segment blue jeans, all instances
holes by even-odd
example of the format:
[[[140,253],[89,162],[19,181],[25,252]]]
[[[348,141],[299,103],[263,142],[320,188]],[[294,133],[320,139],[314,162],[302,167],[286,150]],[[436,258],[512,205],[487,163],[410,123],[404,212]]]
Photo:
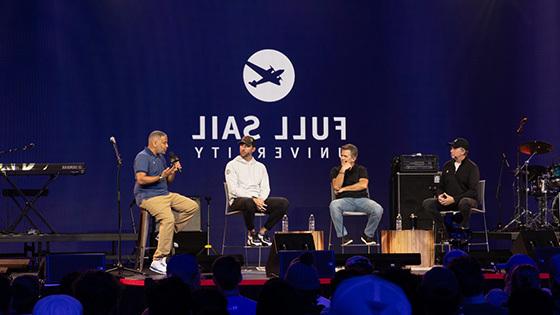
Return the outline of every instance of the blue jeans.
[[[337,237],[342,237],[348,234],[346,229],[343,225],[343,212],[360,212],[368,214],[368,220],[364,232],[368,237],[373,237],[381,219],[383,212],[383,208],[376,202],[368,198],[343,198],[332,200],[329,206],[332,221],[336,231]]]

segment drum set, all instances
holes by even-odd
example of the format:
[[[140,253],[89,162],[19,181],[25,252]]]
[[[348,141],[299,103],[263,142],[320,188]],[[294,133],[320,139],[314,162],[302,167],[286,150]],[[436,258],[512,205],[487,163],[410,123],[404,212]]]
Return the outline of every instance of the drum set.
[[[531,165],[530,162],[534,156],[552,152],[553,146],[549,143],[542,141],[530,141],[519,146],[519,153],[529,156],[525,162],[520,165],[518,157],[518,165],[514,172],[515,177],[514,188],[517,194],[517,202],[513,219],[509,223],[504,226],[502,230],[505,231],[515,226],[519,229],[537,230],[552,229],[560,228],[560,163],[554,163],[548,166],[538,165]],[[529,202],[530,198],[534,198],[538,205],[538,210],[534,212],[529,209]]]

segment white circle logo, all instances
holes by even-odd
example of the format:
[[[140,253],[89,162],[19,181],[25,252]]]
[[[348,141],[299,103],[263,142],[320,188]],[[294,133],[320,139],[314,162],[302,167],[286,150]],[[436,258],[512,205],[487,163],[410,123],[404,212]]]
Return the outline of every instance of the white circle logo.
[[[291,90],[295,81],[295,70],[290,60],[285,55],[278,51],[270,49],[264,49],[253,54],[245,63],[243,71],[243,78],[245,86],[250,93],[252,95],[259,100],[266,102],[273,102],[283,99]]]

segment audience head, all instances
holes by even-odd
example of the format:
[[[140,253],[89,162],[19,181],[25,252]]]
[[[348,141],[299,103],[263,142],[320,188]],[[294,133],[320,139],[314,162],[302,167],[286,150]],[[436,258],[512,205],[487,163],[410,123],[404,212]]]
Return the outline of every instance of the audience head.
[[[423,307],[426,313],[437,314],[454,314],[458,311],[460,300],[459,288],[457,280],[454,274],[448,269],[441,267],[434,267],[424,275],[424,276],[420,286],[419,297],[423,304]]]
[[[510,276],[506,277],[505,290],[510,295],[515,291],[521,289],[527,288],[531,288],[540,289],[540,285],[539,272],[535,266],[527,264],[523,264],[515,267],[511,272]]]
[[[15,278],[12,282],[11,286],[12,302],[12,307],[16,314],[27,314],[31,313],[35,304],[39,300],[40,294],[40,284],[39,280],[37,276],[27,275],[22,275]]]
[[[460,292],[463,297],[471,297],[483,294],[484,286],[484,277],[479,263],[473,258],[469,256],[462,256],[454,259],[449,263],[448,269],[452,271],[456,278],[459,286]]]
[[[320,289],[320,284],[319,277],[317,271],[313,265],[313,258],[312,254],[308,253],[304,253],[299,257],[293,260],[288,268],[284,279],[296,289],[305,291],[318,290]]]
[[[509,295],[503,290],[499,288],[495,288],[491,290],[486,294],[485,298],[486,302],[497,307],[507,308],[507,304],[509,297]]]
[[[534,288],[522,288],[524,289],[515,290],[511,295],[508,303],[509,315],[522,315],[533,314],[544,315],[553,314],[554,306],[552,297],[547,293],[542,290]]]
[[[550,277],[549,281],[551,290],[554,297],[556,298],[560,297],[560,254],[553,256],[548,263],[548,268],[550,276]]]
[[[364,275],[351,278],[344,281],[337,288],[331,300],[330,310],[329,314],[338,315],[385,314],[412,314],[411,305],[402,290],[394,284],[379,277],[372,275]]]
[[[179,278],[193,291],[200,287],[200,273],[197,262],[195,256],[188,254],[182,254],[178,255],[175,255],[170,258],[167,264],[167,276],[170,277],[174,276]]]
[[[504,269],[507,273],[511,273],[515,267],[519,265],[526,264],[531,265],[537,268],[537,264],[536,263],[532,258],[525,254],[513,254],[508,260],[505,264],[499,264],[496,266],[500,269]]]
[[[0,274],[0,314],[7,314],[9,309],[9,306],[11,298],[10,285],[10,280],[6,277],[4,275]]]
[[[207,288],[202,288],[193,292],[192,301],[193,299],[192,307],[194,315],[228,315],[227,304],[227,300],[225,296],[219,291],[215,289]]]
[[[287,281],[277,278],[272,278],[266,282],[262,289],[257,302],[256,313],[258,315],[270,315],[303,314],[302,307],[299,297],[296,293],[296,291]]]
[[[67,274],[61,279],[59,289],[59,293],[67,295],[74,296],[74,292],[73,288],[74,282],[78,279],[79,279],[82,274],[82,273],[75,271],[77,272],[72,272],[68,274]]]
[[[318,273],[313,264],[313,257],[311,253],[305,253],[293,260],[288,268],[285,276],[285,280],[294,287],[300,299],[302,306],[301,306],[304,313],[309,314],[319,313],[321,308],[317,304],[317,299],[319,295],[320,287],[320,283]]]
[[[186,314],[190,313],[192,301],[189,287],[180,279],[176,277],[170,277],[154,282],[147,282],[148,285],[146,289],[147,303],[150,315],[167,314]]]
[[[451,262],[455,259],[460,257],[464,257],[468,256],[468,254],[462,250],[458,249],[453,249],[446,253],[444,257],[443,258],[443,267],[445,267],[447,268]]]
[[[236,289],[242,278],[241,270],[241,266],[237,259],[232,256],[222,256],[215,260],[212,266],[213,280],[216,285],[221,289],[225,291],[230,291]]]
[[[363,275],[372,274],[374,269],[373,268],[371,261],[367,258],[363,256],[354,256],[349,258],[348,258],[345,263],[345,269],[349,270],[353,270],[357,272],[358,274]]]
[[[81,303],[83,307],[85,315],[94,314],[107,314],[115,311],[120,296],[121,286],[117,279],[111,274],[101,271],[89,271],[82,274],[74,283],[74,290],[75,296]]]
[[[418,304],[417,291],[419,280],[417,276],[412,274],[411,270],[398,267],[391,267],[383,270],[379,275],[379,276],[388,281],[400,287],[406,295],[413,308]]]
[[[331,281],[330,287],[331,291],[331,296],[333,296],[336,291],[336,290],[341,283],[346,280],[355,277],[363,275],[354,270],[344,269],[343,269],[336,272],[332,280]]]
[[[33,309],[33,315],[83,315],[83,309],[81,303],[76,299],[68,295],[51,295],[43,298],[38,301]]]

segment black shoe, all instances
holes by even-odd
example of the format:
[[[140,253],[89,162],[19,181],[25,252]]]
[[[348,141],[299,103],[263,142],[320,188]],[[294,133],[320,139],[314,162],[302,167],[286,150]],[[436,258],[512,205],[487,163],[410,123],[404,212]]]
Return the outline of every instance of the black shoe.
[[[345,246],[350,244],[354,241],[351,238],[347,236],[343,236],[341,239],[341,246]]]
[[[250,246],[262,246],[262,243],[260,239],[257,235],[258,234],[254,232],[252,233],[248,233],[247,245]]]
[[[258,234],[258,238],[264,247],[265,246],[271,246],[272,242],[267,234],[261,235],[259,232]]]
[[[376,243],[374,239],[374,237],[367,236],[364,232],[361,237],[361,239],[364,244],[369,246],[376,245]]]

